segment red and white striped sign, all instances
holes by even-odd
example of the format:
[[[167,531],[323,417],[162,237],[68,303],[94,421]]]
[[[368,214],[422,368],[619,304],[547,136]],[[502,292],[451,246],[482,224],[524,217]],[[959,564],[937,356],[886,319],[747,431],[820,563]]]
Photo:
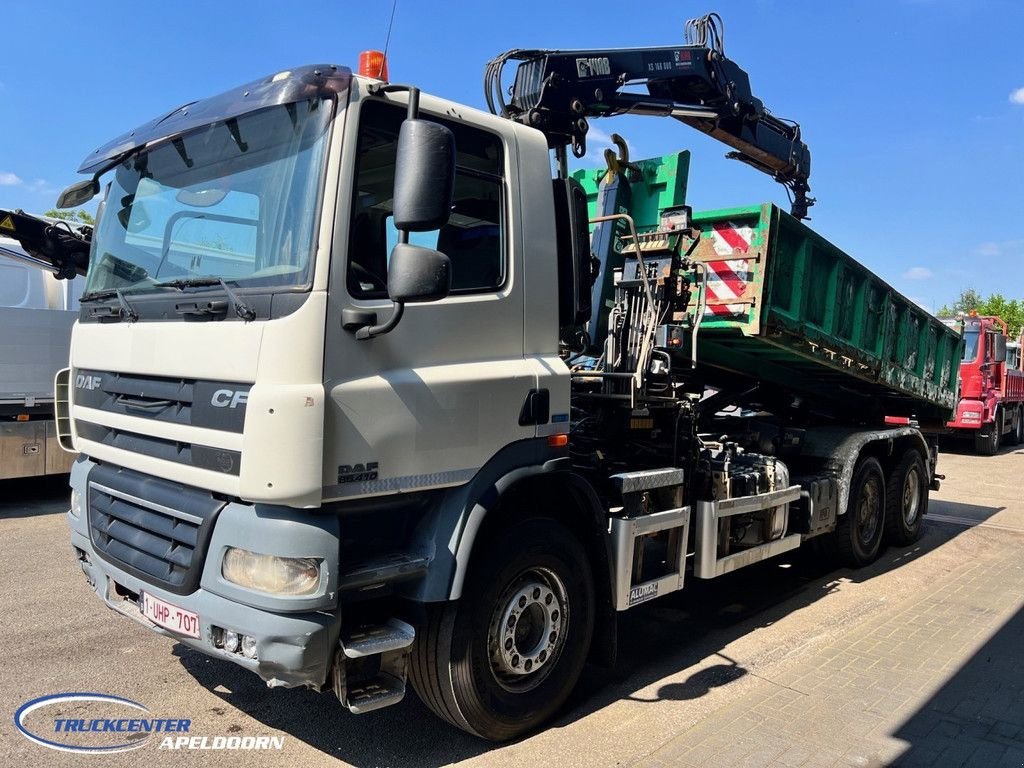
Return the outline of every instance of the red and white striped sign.
[[[707,306],[704,314],[723,318],[744,321],[751,307],[750,303],[729,303],[730,301],[744,298],[747,287],[754,277],[749,259],[740,257],[749,251],[754,234],[753,228],[733,222],[715,222],[711,234],[711,241],[716,254],[733,258],[705,262],[707,269]]]

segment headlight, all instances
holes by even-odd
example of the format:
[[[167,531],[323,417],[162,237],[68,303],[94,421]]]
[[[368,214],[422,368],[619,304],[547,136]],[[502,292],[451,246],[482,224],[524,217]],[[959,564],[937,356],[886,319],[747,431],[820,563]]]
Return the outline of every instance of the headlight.
[[[271,594],[290,595],[306,595],[315,592],[320,580],[320,564],[316,558],[291,558],[255,553],[243,549],[228,547],[225,552],[222,564],[222,575],[228,581],[243,587]]]
[[[70,511],[73,516],[80,517],[82,510],[82,497],[80,491],[77,489],[72,489],[70,497]]]

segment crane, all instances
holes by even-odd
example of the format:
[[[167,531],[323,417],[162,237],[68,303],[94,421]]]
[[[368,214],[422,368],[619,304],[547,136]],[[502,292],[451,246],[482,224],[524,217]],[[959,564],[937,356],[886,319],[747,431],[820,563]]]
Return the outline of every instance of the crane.
[[[712,13],[686,22],[684,45],[655,47],[563,51],[515,48],[492,59],[485,68],[484,91],[491,112],[543,131],[558,160],[561,176],[566,174],[567,146],[578,159],[586,153],[586,136],[590,119],[625,114],[670,116],[732,147],[727,157],[743,162],[773,177],[789,191],[792,215],[803,220],[816,200],[809,196],[810,151],[802,139],[800,124],[774,116],[752,93],[747,73],[725,55],[723,26],[719,14]],[[509,61],[519,61],[507,100],[502,81],[503,69]]]

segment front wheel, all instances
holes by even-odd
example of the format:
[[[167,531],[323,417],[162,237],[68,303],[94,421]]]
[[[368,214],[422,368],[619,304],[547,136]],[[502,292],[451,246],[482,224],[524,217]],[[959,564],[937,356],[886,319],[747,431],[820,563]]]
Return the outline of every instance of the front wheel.
[[[463,596],[459,601],[431,608],[418,634],[411,660],[411,681],[421,700],[441,718],[484,739],[499,741],[512,739],[540,725],[561,707],[577,682],[587,656],[593,631],[595,595],[590,565],[580,542],[557,521],[535,518],[506,528],[483,551],[475,552]]]
[[[1001,411],[997,411],[993,423],[989,425],[987,434],[983,428],[975,435],[975,449],[977,453],[988,456],[995,455],[998,451],[1001,441],[1002,419],[1002,415]]]
[[[846,513],[841,516],[833,534],[838,555],[846,564],[856,567],[867,565],[875,559],[879,553],[885,524],[886,488],[883,470],[878,460],[871,456],[860,459],[852,477]]]

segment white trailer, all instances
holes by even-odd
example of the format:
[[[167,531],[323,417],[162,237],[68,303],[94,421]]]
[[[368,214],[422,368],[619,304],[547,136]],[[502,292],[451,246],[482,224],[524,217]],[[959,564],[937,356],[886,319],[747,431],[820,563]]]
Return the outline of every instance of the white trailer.
[[[67,365],[72,327],[78,313],[78,296],[81,291],[81,281],[58,280],[51,272],[38,267],[15,240],[0,236],[0,479],[68,473],[76,455],[62,450],[58,444],[54,413],[54,377],[57,371]]]

